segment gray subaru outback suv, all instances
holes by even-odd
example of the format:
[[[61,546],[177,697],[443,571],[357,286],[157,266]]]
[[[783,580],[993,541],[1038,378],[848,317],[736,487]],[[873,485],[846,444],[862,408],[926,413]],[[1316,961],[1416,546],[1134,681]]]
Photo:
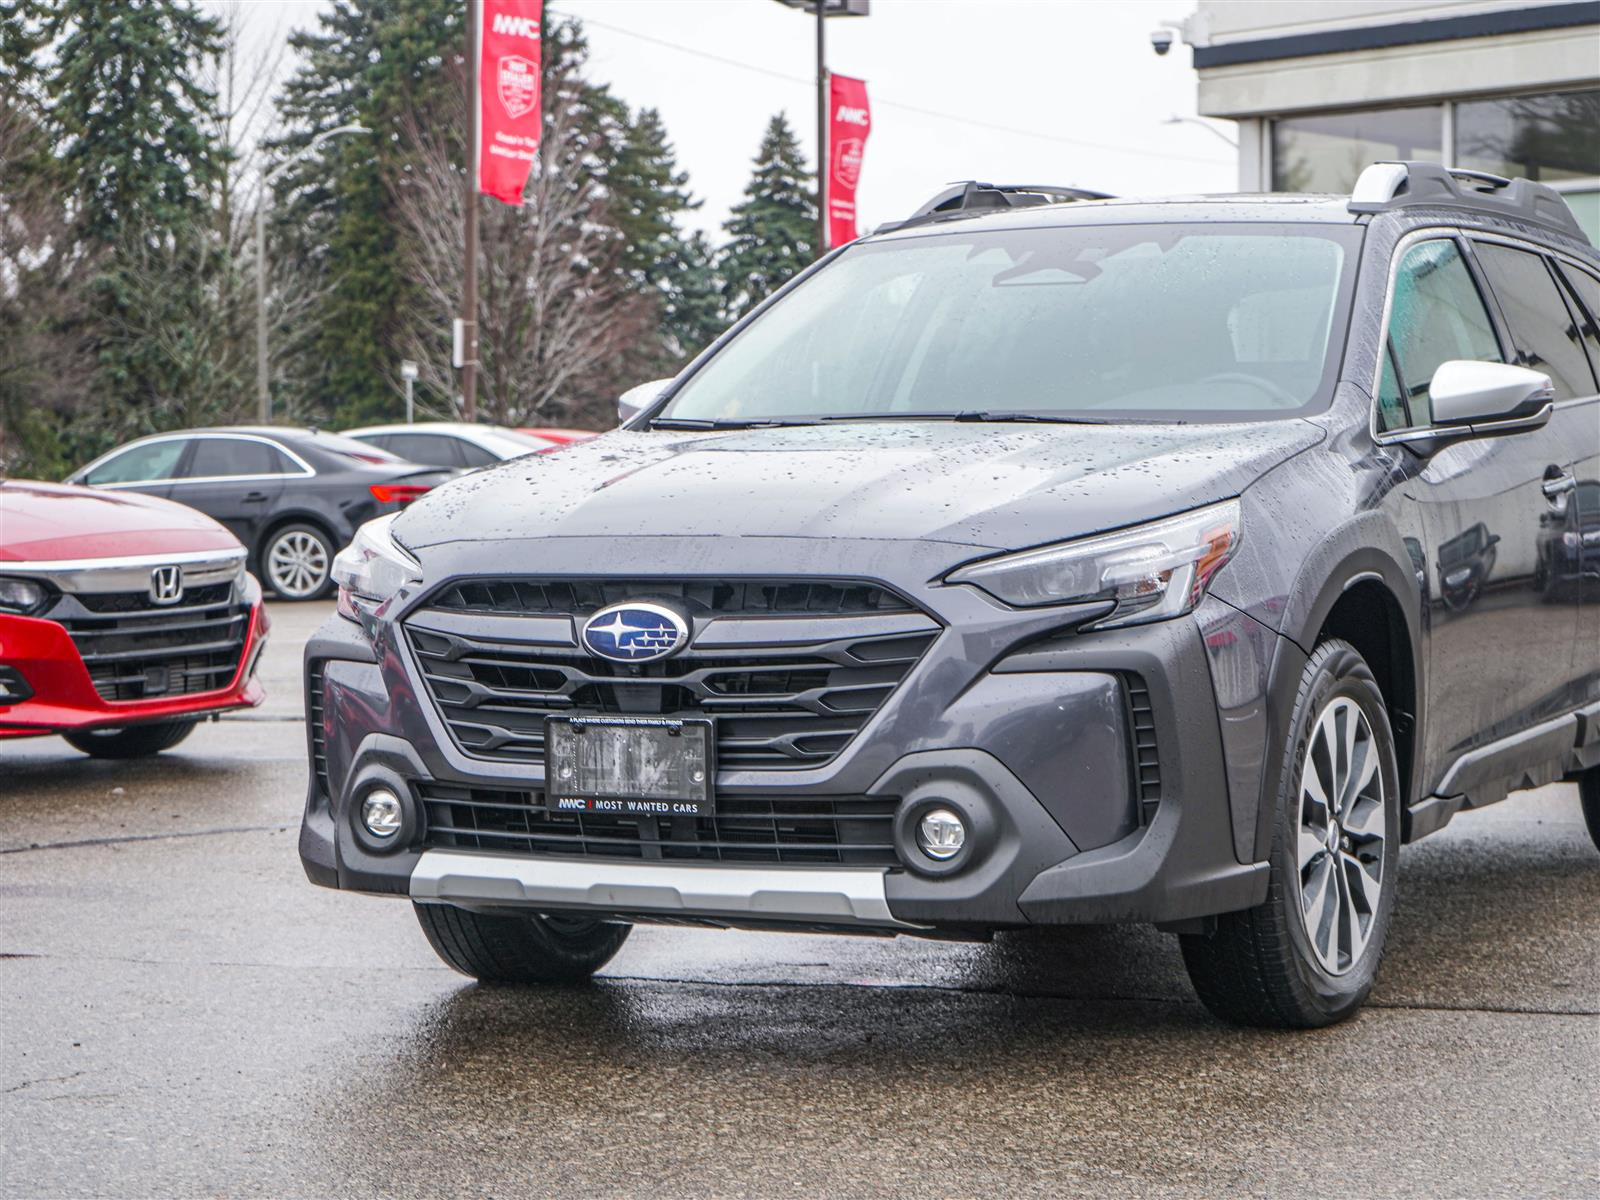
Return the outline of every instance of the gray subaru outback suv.
[[[1059,203],[1052,189],[959,187],[898,226],[835,251],[740,323],[605,438],[476,472],[365,528],[338,561],[339,609],[306,650],[311,780],[299,851],[316,884],[410,897],[428,940],[449,964],[483,981],[538,983],[586,978],[614,955],[635,922],[971,938],[1034,925],[1149,921],[1176,934],[1199,997],[1222,1018],[1266,1026],[1319,1026],[1351,1015],[1373,987],[1395,899],[1400,846],[1516,789],[1578,778],[1592,829],[1600,825],[1600,257],[1553,190],[1414,162],[1369,168],[1350,197],[1267,196]]]

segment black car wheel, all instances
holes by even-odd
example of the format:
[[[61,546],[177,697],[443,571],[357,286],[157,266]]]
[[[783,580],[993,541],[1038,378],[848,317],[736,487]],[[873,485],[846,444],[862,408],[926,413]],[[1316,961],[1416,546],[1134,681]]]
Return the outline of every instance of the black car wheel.
[[[1587,828],[1597,849],[1600,849],[1600,765],[1583,773],[1579,778],[1580,803]]]
[[[1371,991],[1382,956],[1394,900],[1400,835],[1398,766],[1394,742],[1381,692],[1361,655],[1344,640],[1323,643],[1306,664],[1290,724],[1290,745],[1276,809],[1267,900],[1254,909],[1222,916],[1213,935],[1184,935],[1181,940],[1186,966],[1200,999],[1219,1017],[1240,1024],[1278,1028],[1326,1026],[1353,1015]]]
[[[420,926],[437,955],[455,970],[486,983],[531,984],[569,984],[585,981],[616,954],[632,929],[630,925],[562,914],[499,915],[474,912],[442,904],[413,904]]]
[[[64,733],[63,738],[75,748],[93,757],[107,759],[134,759],[153,755],[174,747],[188,737],[199,722],[186,719],[142,724],[120,728],[87,730]]]
[[[332,584],[331,569],[335,551],[328,536],[321,530],[309,524],[295,523],[273,530],[264,543],[260,558],[264,580],[280,599],[300,601],[318,599],[327,594]]]

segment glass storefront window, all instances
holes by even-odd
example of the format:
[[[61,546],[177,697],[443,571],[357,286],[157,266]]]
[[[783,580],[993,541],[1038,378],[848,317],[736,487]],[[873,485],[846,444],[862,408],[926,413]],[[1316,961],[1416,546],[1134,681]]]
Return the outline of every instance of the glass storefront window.
[[[1461,102],[1456,105],[1456,165],[1512,177],[1520,176],[1545,182],[1600,178],[1600,89]]]
[[[1364,167],[1377,160],[1412,159],[1442,161],[1443,112],[1440,105],[1421,106],[1287,117],[1272,122],[1272,174],[1274,191],[1348,193]]]

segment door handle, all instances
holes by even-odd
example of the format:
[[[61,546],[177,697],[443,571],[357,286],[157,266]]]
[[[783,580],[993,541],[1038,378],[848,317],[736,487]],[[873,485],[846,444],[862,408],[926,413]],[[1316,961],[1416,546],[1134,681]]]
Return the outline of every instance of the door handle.
[[[247,503],[253,503],[264,502],[269,499],[268,493],[257,491],[248,493],[241,498],[242,502]]]

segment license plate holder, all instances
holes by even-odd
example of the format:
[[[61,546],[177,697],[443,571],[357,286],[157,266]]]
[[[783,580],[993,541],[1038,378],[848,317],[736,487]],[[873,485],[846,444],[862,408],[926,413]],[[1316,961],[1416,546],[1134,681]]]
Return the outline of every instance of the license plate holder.
[[[713,816],[714,726],[710,719],[694,718],[603,716],[547,717],[545,725],[546,808],[553,813],[600,813],[625,816]]]

